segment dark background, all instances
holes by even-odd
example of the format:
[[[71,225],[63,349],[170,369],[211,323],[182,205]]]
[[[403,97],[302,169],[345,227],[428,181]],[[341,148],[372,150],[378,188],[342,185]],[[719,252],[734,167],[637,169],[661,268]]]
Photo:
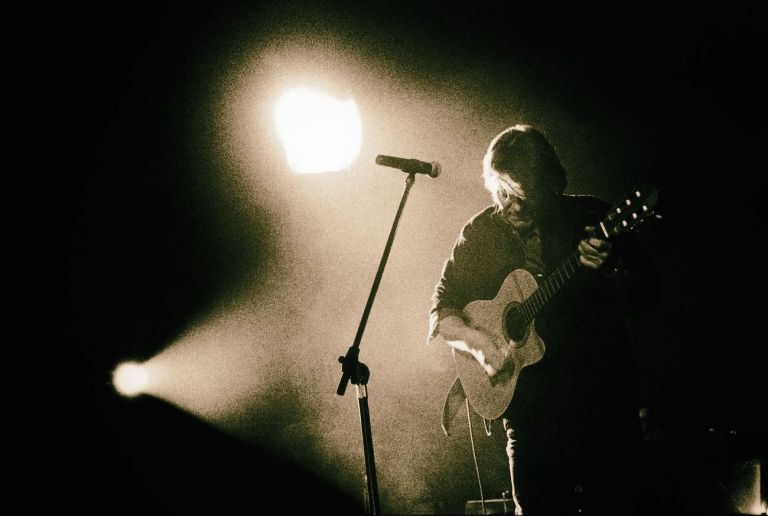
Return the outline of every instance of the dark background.
[[[70,326],[79,337],[73,346],[86,368],[90,417],[80,430],[85,442],[71,459],[82,463],[81,488],[68,490],[74,507],[101,509],[116,506],[162,512],[206,507],[243,512],[288,507],[355,512],[358,501],[267,447],[237,440],[151,397],[128,400],[116,396],[108,381],[116,362],[149,359],[192,317],[237,294],[244,281],[276,256],[271,241],[275,219],[255,201],[248,209],[227,200],[248,195],[215,180],[219,157],[210,141],[217,128],[208,118],[217,80],[245,54],[249,42],[262,42],[283,32],[339,31],[425,88],[459,75],[492,98],[503,98],[512,75],[543,105],[567,106],[570,116],[597,130],[595,138],[569,144],[609,163],[623,163],[622,174],[660,187],[663,222],[642,238],[665,278],[664,299],[649,317],[631,322],[638,339],[651,343],[637,355],[643,402],[654,409],[657,427],[674,442],[671,454],[700,472],[704,455],[741,459],[765,456],[765,369],[762,361],[762,244],[765,234],[761,213],[765,164],[764,6],[742,1],[716,7],[637,4],[608,7],[582,4],[498,2],[451,5],[425,2],[350,3],[290,2],[280,7],[255,2],[197,6],[129,6],[98,11],[62,13],[66,36],[54,53],[62,58],[56,73],[68,97],[64,107],[71,122],[61,127],[73,173],[61,188],[74,199],[66,207]],[[619,196],[625,182],[598,173],[574,179],[571,190]],[[463,500],[477,497],[471,491],[447,494],[441,512],[460,512]],[[146,470],[139,464],[145,455],[159,458]],[[712,481],[705,474],[687,477],[687,483]],[[223,234],[208,230],[223,223],[231,229]],[[67,486],[73,481],[62,476],[53,480]],[[408,512],[393,501],[389,511]],[[169,492],[196,493],[189,497],[174,497]],[[571,162],[581,166],[578,154],[570,153]],[[280,414],[261,414],[262,422]]]

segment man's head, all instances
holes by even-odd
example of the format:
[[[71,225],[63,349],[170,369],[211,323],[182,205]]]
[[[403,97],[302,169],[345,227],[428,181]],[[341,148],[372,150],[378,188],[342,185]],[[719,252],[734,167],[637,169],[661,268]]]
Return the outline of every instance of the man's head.
[[[486,188],[490,192],[498,211],[509,214],[510,221],[514,226],[516,219],[526,220],[539,217],[550,201],[565,190],[566,182],[565,172],[553,148],[542,133],[528,125],[515,125],[503,131],[492,140],[483,160],[483,176]]]

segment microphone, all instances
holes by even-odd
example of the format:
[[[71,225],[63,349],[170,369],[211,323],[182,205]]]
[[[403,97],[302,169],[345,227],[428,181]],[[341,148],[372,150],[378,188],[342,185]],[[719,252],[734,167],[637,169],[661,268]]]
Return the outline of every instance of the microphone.
[[[377,155],[375,162],[380,165],[399,169],[410,174],[414,173],[425,174],[433,178],[437,178],[441,171],[440,163],[434,162],[428,163],[414,159],[410,159],[381,155]]]

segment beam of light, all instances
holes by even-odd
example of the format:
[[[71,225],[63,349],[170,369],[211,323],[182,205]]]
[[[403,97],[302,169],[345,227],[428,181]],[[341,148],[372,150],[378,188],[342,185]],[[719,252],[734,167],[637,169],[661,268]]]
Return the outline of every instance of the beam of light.
[[[113,372],[113,384],[116,390],[121,394],[128,397],[137,396],[145,391],[149,382],[149,374],[146,368],[141,364],[133,362],[127,362],[119,365]]]
[[[305,88],[294,88],[283,94],[277,103],[274,112],[274,116],[280,139],[286,151],[289,165],[294,172],[301,174],[340,171],[348,168],[360,153],[362,138],[362,123],[355,100],[338,100],[328,95]]]
[[[288,336],[287,325],[275,320],[266,328],[255,326],[253,322],[257,317],[253,307],[230,307],[225,310],[212,312],[210,316],[195,323],[178,335],[176,341],[168,344],[164,349],[141,364],[148,375],[148,382],[142,393],[165,401],[208,422],[221,426],[241,426],[240,420],[248,421],[252,412],[263,408],[265,394],[275,382],[282,382],[279,370],[273,362],[279,358],[284,360],[278,351],[268,345]],[[262,317],[276,318],[264,307],[259,306],[258,314]]]

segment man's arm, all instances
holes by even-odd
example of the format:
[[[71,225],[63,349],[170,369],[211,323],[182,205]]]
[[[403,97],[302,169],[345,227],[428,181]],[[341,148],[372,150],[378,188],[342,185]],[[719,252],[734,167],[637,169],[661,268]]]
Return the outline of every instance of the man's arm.
[[[430,312],[430,342],[439,334],[448,345],[458,351],[468,353],[476,359],[491,377],[500,370],[504,360],[501,349],[505,349],[504,343],[496,343],[491,335],[467,323],[462,312],[463,307],[469,302],[482,297],[477,290],[478,285],[483,285],[486,280],[484,271],[489,268],[488,260],[499,254],[489,251],[489,247],[496,245],[499,237],[489,225],[490,207],[476,216],[462,228],[462,232],[455,244],[451,256],[444,265],[440,281],[436,287]]]
[[[464,320],[457,315],[447,315],[438,319],[437,333],[441,335],[448,345],[459,351],[468,353],[474,357],[490,377],[494,376],[501,370],[504,360],[501,343],[496,343],[491,335],[484,331],[466,324]]]

